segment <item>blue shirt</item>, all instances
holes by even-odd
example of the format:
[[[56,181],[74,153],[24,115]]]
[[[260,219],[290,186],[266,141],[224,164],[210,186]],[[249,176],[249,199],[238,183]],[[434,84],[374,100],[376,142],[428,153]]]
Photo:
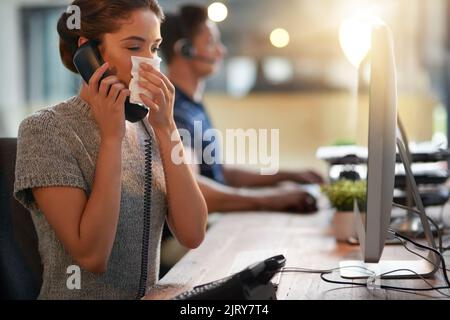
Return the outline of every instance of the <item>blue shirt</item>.
[[[209,129],[214,129],[211,123],[211,121],[203,105],[203,104],[194,101],[178,88],[176,88],[174,111],[174,119],[179,130],[184,129],[188,131],[191,137],[190,144],[183,141],[185,145],[190,146],[195,151],[196,155],[201,162],[200,167],[200,171],[201,175],[212,179],[220,183],[225,184],[222,165],[216,161],[211,164],[206,163],[203,155],[206,147],[210,146],[208,151],[214,158],[217,150],[219,153],[221,147],[214,137],[211,141],[203,139],[205,132]],[[195,150],[194,139],[201,139],[201,149]],[[197,134],[195,131],[195,121],[198,129],[201,123],[201,131],[197,129]],[[195,134],[197,135],[201,132],[201,137],[197,137]],[[209,150],[213,150],[210,153]]]

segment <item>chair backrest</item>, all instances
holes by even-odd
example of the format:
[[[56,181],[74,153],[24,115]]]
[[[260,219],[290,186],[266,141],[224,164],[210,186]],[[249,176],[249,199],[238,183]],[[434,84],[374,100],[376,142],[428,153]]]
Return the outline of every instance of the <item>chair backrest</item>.
[[[34,299],[38,296],[42,281],[42,266],[38,249],[38,243],[35,229],[30,214],[13,196],[17,142],[17,138],[0,138],[0,299]]]

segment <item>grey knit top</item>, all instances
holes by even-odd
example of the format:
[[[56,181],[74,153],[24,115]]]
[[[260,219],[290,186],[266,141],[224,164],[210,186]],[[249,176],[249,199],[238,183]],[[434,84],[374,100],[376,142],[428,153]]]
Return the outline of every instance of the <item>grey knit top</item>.
[[[122,165],[120,213],[115,239],[106,272],[100,275],[81,269],[78,287],[76,278],[78,266],[62,245],[43,214],[37,207],[30,189],[37,187],[65,186],[83,189],[88,196],[92,189],[100,140],[99,130],[92,116],[89,105],[77,96],[55,106],[41,110],[22,121],[19,129],[14,196],[31,212],[39,242],[39,249],[43,265],[43,282],[39,297],[41,299],[137,299],[139,287],[145,286],[146,290],[157,282],[159,270],[160,244],[163,224],[167,213],[166,190],[163,168],[158,146],[153,131],[145,120],[134,124],[126,122],[126,134],[122,146]],[[147,129],[151,136],[153,163],[150,220],[149,228],[144,233],[145,148],[148,137]],[[140,285],[143,278],[141,263],[146,260],[143,250],[144,236],[148,235],[147,281]],[[64,209],[59,213],[64,215]]]

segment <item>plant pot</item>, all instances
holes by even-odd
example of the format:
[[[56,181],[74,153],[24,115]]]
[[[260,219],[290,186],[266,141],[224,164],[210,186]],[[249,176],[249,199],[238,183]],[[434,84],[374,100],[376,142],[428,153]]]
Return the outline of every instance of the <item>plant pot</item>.
[[[333,219],[333,225],[335,233],[336,240],[341,242],[345,242],[352,237],[357,238],[357,233],[355,221],[354,212],[352,211],[335,211]]]

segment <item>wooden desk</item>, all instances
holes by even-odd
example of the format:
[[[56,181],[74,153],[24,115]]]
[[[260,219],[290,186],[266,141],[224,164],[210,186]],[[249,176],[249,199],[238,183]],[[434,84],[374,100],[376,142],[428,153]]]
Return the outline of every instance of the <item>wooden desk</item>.
[[[283,252],[287,260],[286,266],[319,269],[328,269],[337,267],[339,262],[344,259],[361,259],[359,247],[336,243],[331,228],[329,227],[332,214],[328,209],[317,214],[309,216],[286,214],[252,213],[224,214],[208,231],[204,243],[197,249],[191,251],[177,264],[170,271],[146,297],[146,299],[169,299],[182,292],[200,284],[222,278],[245,267],[249,264]],[[419,299],[442,298],[437,292],[433,291],[418,294],[381,290],[371,291],[366,287],[334,285],[322,281],[318,274],[284,273],[279,278],[278,299],[291,299],[295,300],[312,299]],[[386,246],[383,258],[417,258],[410,254],[401,246]],[[407,287],[427,287],[423,280],[383,280],[383,284]],[[428,280],[435,286],[444,284],[441,274],[435,279]],[[336,280],[340,279],[339,274],[327,275]],[[445,293],[450,294],[448,289]]]

